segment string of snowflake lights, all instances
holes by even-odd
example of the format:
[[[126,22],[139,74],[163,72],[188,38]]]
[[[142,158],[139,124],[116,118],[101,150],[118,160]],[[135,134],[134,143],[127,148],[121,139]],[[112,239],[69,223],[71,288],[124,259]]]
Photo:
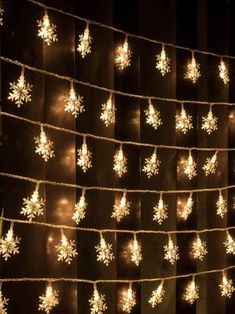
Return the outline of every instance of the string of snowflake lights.
[[[156,69],[163,75],[161,76],[165,76],[165,74],[169,73],[171,69],[170,68],[170,58],[166,55],[165,48],[164,44],[162,44],[162,48],[161,53],[156,55]]]
[[[228,210],[227,207],[227,202],[224,198],[222,194],[222,193],[221,189],[219,192],[219,196],[217,201],[216,203],[217,213],[216,211],[217,215],[219,215],[223,219],[226,214]]]
[[[192,50],[192,55],[191,60],[187,65],[185,75],[185,79],[187,79],[191,81],[194,85],[197,82],[201,75],[200,70],[200,64],[196,62],[195,55],[194,57],[194,53]]]
[[[79,35],[79,41],[77,49],[77,51],[81,54],[82,58],[83,58],[87,57],[85,56],[91,53],[91,49],[92,37],[90,35],[89,27],[89,23],[87,23],[86,27],[83,34]]]
[[[210,134],[218,129],[218,124],[217,126],[218,119],[217,117],[213,115],[212,109],[212,105],[210,105],[209,111],[207,115],[203,117],[202,118],[202,124],[201,129],[204,130],[210,135]]]
[[[131,52],[129,48],[128,41],[128,36],[126,36],[125,39],[124,43],[119,45],[116,49],[115,54],[115,65],[121,70],[125,69],[125,68],[130,66],[131,62]]]
[[[2,282],[0,282],[0,313],[3,314],[7,314],[7,307],[9,300],[9,299],[4,296],[2,292]]]
[[[54,157],[55,156],[53,146],[54,146],[53,142],[49,139],[48,139],[44,130],[43,125],[41,125],[40,128],[40,134],[39,136],[34,138],[36,146],[35,151],[35,152],[39,155],[47,162],[49,159]]]
[[[112,245],[106,242],[103,236],[103,234],[104,233],[100,232],[100,240],[99,244],[95,246],[95,247],[97,254],[97,261],[104,263],[107,267],[110,263],[114,258],[113,249],[112,250]]]
[[[194,161],[192,155],[191,150],[189,150],[189,154],[188,158],[185,162],[184,173],[188,178],[190,180],[194,178],[197,174],[196,168],[197,166],[196,162]]]
[[[194,201],[193,200],[193,193],[191,192],[186,202],[186,203],[183,204],[183,206],[177,207],[177,213],[178,217],[186,221],[191,213],[192,213]],[[178,205],[180,205],[182,204],[180,200],[178,203]]]
[[[68,240],[66,236],[65,236],[62,227],[61,229],[61,239],[59,243],[55,246],[57,253],[57,260],[59,261],[63,261],[68,264],[70,265],[72,261],[76,256],[78,254],[76,249],[75,246],[75,240]]]
[[[232,295],[235,289],[233,283],[232,279],[228,279],[225,273],[225,271],[223,271],[222,276],[222,281],[220,285],[219,283],[220,292],[221,290],[221,295],[227,297],[227,298],[231,298]]]
[[[25,81],[24,73],[26,68],[22,67],[20,76],[17,82],[10,83],[10,90],[9,94],[8,99],[12,101],[16,104],[18,108],[24,103],[30,102],[31,100],[31,93],[33,85],[30,84]]]
[[[192,116],[186,113],[183,102],[181,105],[181,109],[180,113],[176,114],[176,129],[180,131],[185,134],[191,129],[193,129],[192,118]]]
[[[107,310],[107,306],[105,302],[105,295],[99,293],[97,287],[96,283],[94,283],[94,288],[92,297],[89,299],[90,309],[90,313],[93,314],[102,314]]]
[[[11,222],[10,227],[5,236],[6,237],[2,236],[0,239],[0,254],[6,262],[11,256],[19,253],[19,248],[20,240],[21,240],[18,236],[14,236],[14,230],[13,232],[14,222]]]
[[[132,286],[132,282],[130,282],[127,291],[124,291],[123,294],[121,302],[122,304],[122,311],[126,313],[131,313],[131,312],[133,308],[136,304],[136,293],[133,291]]]
[[[55,306],[59,304],[58,293],[58,291],[53,289],[51,283],[52,282],[49,282],[46,288],[45,294],[39,296],[39,303],[38,310],[46,312],[48,314],[53,310]]]
[[[72,218],[76,223],[77,225],[85,218],[87,205],[88,205],[85,198],[85,189],[83,189],[82,192],[82,194],[78,202],[78,203],[75,204],[75,207],[74,212]]]
[[[232,237],[228,231],[226,231],[227,236],[225,242],[223,243],[225,247],[227,255],[228,254],[230,254],[235,255],[235,239]]]
[[[159,174],[159,170],[161,163],[161,162],[157,157],[157,149],[155,146],[153,154],[148,158],[145,158],[145,164],[142,171],[146,173],[147,177],[150,178],[154,175]]]
[[[196,284],[195,281],[195,276],[193,276],[192,281],[191,281],[186,285],[185,290],[183,296],[183,298],[187,303],[192,304],[199,298],[199,288]]]
[[[3,21],[4,11],[0,6],[0,26],[4,25],[3,24]]]
[[[24,215],[31,221],[35,218],[41,215],[43,215],[45,203],[45,201],[44,199],[39,197],[39,182],[38,184],[37,182],[36,187],[33,193],[30,197],[24,198],[23,199],[23,206],[20,213]]]
[[[139,266],[140,263],[143,258],[142,257],[141,246],[138,242],[137,238],[136,233],[134,233],[133,238],[133,240],[131,244],[130,243],[131,255],[131,261],[135,263],[136,266]]]
[[[83,143],[81,148],[77,150],[78,159],[77,160],[77,165],[81,167],[84,173],[87,172],[88,169],[92,167],[92,163],[91,158],[92,154],[88,149],[86,141],[86,136],[83,136]]]
[[[225,85],[230,81],[229,76],[228,68],[227,67],[223,60],[223,59],[222,57],[218,66],[219,74],[219,76]]]
[[[150,298],[148,302],[150,303],[153,308],[157,306],[158,304],[162,303],[165,293],[165,291],[163,287],[164,281],[163,279],[161,282],[155,290],[153,290]]]
[[[122,145],[121,143],[119,149],[114,156],[114,164],[113,169],[116,173],[119,178],[123,176],[127,171],[127,158],[124,156],[123,151]]]
[[[164,249],[164,259],[169,261],[172,265],[179,259],[179,255],[178,253],[179,249],[177,245],[174,245],[173,240],[172,242],[171,236],[172,235],[168,234],[168,244],[163,247]]]
[[[204,171],[206,176],[208,176],[210,174],[214,174],[216,171],[218,165],[217,154],[218,156],[218,151],[216,151],[214,155],[210,158],[206,158],[206,161],[203,167],[202,168]]]
[[[146,123],[150,125],[155,129],[157,130],[159,126],[163,124],[161,118],[160,113],[157,109],[156,110],[152,104],[150,97],[148,101],[149,103],[148,108],[145,110],[144,111],[146,118]]]
[[[158,204],[154,206],[153,211],[153,221],[156,221],[160,226],[164,220],[168,218],[168,212],[167,214],[168,205],[163,202],[163,193],[160,193],[160,195],[159,199]]]
[[[198,233],[192,244],[191,254],[194,259],[202,261],[207,254],[208,253],[207,249],[206,242],[201,240],[200,235],[199,237]]]
[[[111,92],[110,95],[106,103],[102,104],[101,106],[102,108],[100,118],[104,123],[106,127],[107,127],[115,123],[115,111],[116,111],[113,94]]]
[[[127,200],[126,195],[126,191],[124,191],[121,199],[118,204],[114,204],[113,209],[113,211],[111,217],[114,218],[119,222],[125,217],[128,215],[129,215],[131,203],[128,201]]]
[[[58,41],[56,30],[56,25],[53,24],[50,20],[46,10],[45,9],[45,14],[42,19],[37,21],[38,27],[38,37],[42,38],[48,46],[52,43]]]
[[[69,112],[76,118],[77,118],[79,114],[85,111],[85,109],[83,103],[83,97],[76,93],[74,89],[74,84],[72,80],[71,83],[69,94],[70,95],[66,96],[64,101],[65,103],[65,109],[63,109],[67,112]]]

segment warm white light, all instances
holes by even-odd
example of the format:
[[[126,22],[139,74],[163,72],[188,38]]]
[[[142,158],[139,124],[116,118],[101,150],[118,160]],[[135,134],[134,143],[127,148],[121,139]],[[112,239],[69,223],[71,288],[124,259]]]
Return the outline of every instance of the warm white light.
[[[41,124],[40,131],[40,135],[34,139],[35,141],[36,147],[35,152],[41,156],[46,162],[51,158],[55,156],[53,146],[53,142],[49,139],[47,138],[46,134],[42,125]]]
[[[92,37],[90,35],[89,28],[89,24],[87,23],[86,27],[83,34],[79,35],[79,43],[77,48],[77,52],[78,50],[82,57],[83,59],[86,55],[91,53],[91,49]]]
[[[58,41],[57,35],[56,32],[56,25],[50,22],[49,17],[46,12],[42,20],[38,20],[37,22],[38,26],[38,36],[44,40],[47,44],[48,46],[53,42]]]
[[[130,66],[131,62],[131,52],[128,45],[128,40],[126,35],[125,41],[123,44],[118,46],[116,50],[115,57],[115,63],[117,67],[121,70],[125,69],[125,68]]]
[[[111,217],[116,219],[119,222],[125,217],[128,215],[129,215],[131,203],[126,199],[126,192],[123,192],[123,195],[119,203],[114,205],[112,215]]]
[[[227,202],[223,197],[221,189],[219,192],[219,197],[216,203],[217,211],[217,216],[218,214],[221,218],[225,218],[224,217],[226,214],[228,210],[227,207]]]
[[[164,246],[164,259],[167,260],[173,265],[179,258],[178,250],[179,250],[178,246],[174,244],[171,238],[170,233],[168,236],[168,244]]]
[[[104,123],[106,127],[115,123],[115,112],[116,110],[115,105],[113,100],[113,96],[111,93],[106,103],[102,104],[102,109],[101,113],[100,118]]]
[[[4,11],[1,7],[0,10],[0,26],[4,25],[3,24],[3,19]]]
[[[181,112],[177,114],[176,115],[176,129],[184,133],[185,134],[191,129],[193,128],[192,120],[192,116],[187,114],[184,108],[184,104],[181,104]]]
[[[197,175],[196,168],[197,165],[196,162],[194,162],[191,152],[191,150],[189,150],[189,155],[187,160],[185,161],[185,165],[184,172],[190,180]]]
[[[159,126],[162,125],[162,121],[160,116],[160,112],[156,109],[154,107],[151,102],[151,99],[149,99],[149,104],[148,108],[144,111],[145,113],[146,119],[146,123],[150,125],[155,129],[158,129]]]
[[[165,292],[165,290],[163,288],[163,281],[162,281],[157,288],[158,289],[153,290],[152,293],[152,294],[148,302],[150,303],[153,308],[157,306],[155,305],[162,303]]]
[[[166,74],[170,72],[170,59],[166,54],[164,45],[162,45],[162,48],[161,53],[156,55],[156,69],[159,70],[163,77]]]
[[[217,126],[218,119],[217,117],[213,115],[212,108],[211,104],[210,107],[208,114],[206,116],[202,117],[202,124],[201,129],[204,130],[210,135],[210,134],[218,129],[218,124]]]
[[[81,167],[84,173],[90,168],[92,167],[91,156],[92,154],[88,149],[86,142],[86,138],[84,135],[83,139],[83,143],[81,148],[77,150],[78,157],[77,164],[77,165]]]
[[[78,202],[78,203],[75,204],[75,207],[72,219],[78,224],[80,223],[80,221],[84,219],[86,214],[87,203],[85,197],[85,189],[83,189],[82,192],[82,194]]]
[[[195,58],[194,56],[194,52],[192,52],[192,58],[190,62],[187,65],[185,76],[185,79],[187,79],[191,81],[195,84],[198,80],[201,75],[200,72],[200,67],[199,63],[197,63]]]
[[[199,288],[195,283],[195,279],[193,278],[191,282],[188,283],[186,287],[184,292],[183,299],[188,303],[193,304],[199,297]]]
[[[164,220],[168,218],[168,212],[167,214],[168,205],[163,202],[163,196],[161,192],[160,195],[159,200],[157,205],[155,205],[153,209],[154,209],[153,221],[156,221],[160,226]]]
[[[43,311],[49,314],[54,307],[59,303],[58,296],[58,291],[54,290],[53,289],[50,283],[49,283],[46,289],[46,293],[41,296],[39,296],[39,305],[38,309],[39,311]]]
[[[184,219],[186,221],[191,213],[192,213],[194,201],[193,200],[192,194],[191,192],[187,200],[187,202],[182,206],[183,207],[179,209],[178,207],[177,212],[178,217]]]
[[[120,147],[116,154],[114,156],[114,166],[113,168],[116,173],[117,173],[118,177],[122,177],[127,171],[127,158],[124,156],[122,146],[120,143]]]
[[[223,275],[221,284],[219,284],[220,292],[221,290],[221,295],[227,297],[227,298],[231,298],[232,295],[235,289],[233,283],[232,279],[228,279],[224,272],[223,271]]]
[[[33,86],[25,81],[24,72],[24,66],[21,71],[21,74],[17,82],[10,83],[10,90],[9,94],[8,99],[12,101],[19,107],[24,103],[32,101],[31,100],[31,94],[32,88]]]
[[[107,266],[108,266],[110,262],[114,259],[113,248],[112,250],[112,245],[106,242],[103,236],[102,232],[100,232],[100,240],[99,244],[95,246],[95,247],[97,254],[97,261],[99,261],[103,263]]]
[[[126,313],[131,313],[131,312],[133,308],[136,304],[136,295],[132,288],[132,284],[130,281],[129,286],[129,287],[127,291],[124,295],[122,301],[122,311]]]
[[[83,97],[76,93],[74,89],[74,85],[72,81],[71,84],[69,95],[66,97],[65,98],[65,109],[63,109],[67,112],[69,112],[76,118],[77,118],[79,114],[85,111],[83,103]]]
[[[204,171],[206,176],[208,176],[210,174],[214,174],[216,171],[218,164],[217,156],[218,152],[217,152],[210,158],[206,158],[206,161],[203,167],[202,168]]]
[[[227,255],[228,254],[230,254],[235,255],[235,239],[230,235],[228,231],[227,232],[226,231],[227,235],[225,242],[223,243],[225,247]]]
[[[76,249],[75,246],[75,240],[68,240],[66,236],[64,234],[63,230],[61,230],[61,239],[59,243],[55,246],[57,253],[57,260],[59,261],[63,261],[68,264],[71,264],[72,261],[76,256],[78,254]]]
[[[94,284],[94,288],[93,295],[89,300],[90,308],[90,313],[93,314],[102,314],[107,310],[107,306],[105,302],[105,295],[100,294],[97,289],[96,284]]]
[[[226,84],[229,82],[229,74],[228,69],[225,64],[223,60],[224,59],[221,59],[220,64],[218,66],[219,74],[219,76],[225,85]]]
[[[192,244],[191,254],[193,258],[198,260],[202,261],[207,254],[208,253],[206,243],[204,240],[203,242],[197,233],[197,237],[194,240]]]
[[[14,232],[13,229],[14,223],[12,222],[10,226],[10,228],[6,234],[4,238],[3,235],[0,239],[0,256],[1,254],[4,260],[8,260],[11,256],[19,253],[19,250],[20,238],[16,236],[14,236]]]
[[[142,171],[146,173],[147,177],[150,178],[154,175],[158,174],[161,162],[157,157],[157,148],[155,148],[153,153],[149,158],[145,158],[145,164]]]
[[[2,283],[0,283],[0,313],[3,314],[7,314],[7,307],[9,299],[3,296],[2,289]]]
[[[142,259],[141,245],[138,243],[137,238],[135,233],[134,232],[134,237],[133,241],[130,246],[131,252],[131,261],[135,263],[138,267]]]

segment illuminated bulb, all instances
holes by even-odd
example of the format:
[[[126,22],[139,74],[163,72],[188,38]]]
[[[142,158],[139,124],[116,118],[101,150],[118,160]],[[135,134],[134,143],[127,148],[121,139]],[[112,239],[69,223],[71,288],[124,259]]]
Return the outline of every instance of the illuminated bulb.
[[[213,115],[212,108],[212,106],[211,105],[208,114],[206,116],[202,117],[202,124],[201,129],[204,130],[210,135],[210,134],[218,129],[217,123],[218,119],[217,117]]]
[[[210,158],[206,158],[206,161],[203,167],[202,168],[204,171],[206,176],[208,176],[210,174],[214,174],[216,171],[218,164],[217,156],[218,152],[217,152]]]
[[[138,243],[137,238],[135,233],[134,236],[133,242],[130,247],[131,249],[131,261],[135,263],[137,267],[140,263],[142,259],[141,245]]]
[[[157,306],[155,305],[162,303],[165,292],[165,290],[163,288],[163,282],[162,280],[160,284],[156,289],[152,291],[152,294],[148,302],[150,303],[153,308]]]
[[[184,133],[185,134],[191,129],[193,128],[192,121],[192,116],[187,114],[184,108],[184,104],[182,104],[181,107],[181,111],[180,113],[176,115],[176,129]]]
[[[198,259],[198,260],[202,261],[207,254],[208,253],[206,245],[206,242],[201,240],[201,239],[197,233],[197,237],[194,240],[192,244],[192,247],[191,254],[194,259]]]
[[[194,58],[194,54],[192,51],[192,58],[190,62],[187,65],[185,76],[185,79],[187,79],[191,81],[195,84],[201,75],[200,72],[200,66],[198,62],[197,64],[195,57]]]
[[[5,236],[5,238],[3,237],[0,238],[0,256],[1,254],[4,259],[4,260],[8,260],[11,256],[19,253],[19,250],[20,238],[16,236],[14,236],[14,232],[13,229],[14,223],[12,222],[8,231]]]
[[[86,214],[85,210],[86,210],[88,204],[87,203],[85,197],[85,189],[83,189],[82,192],[82,194],[80,198],[78,203],[75,204],[75,207],[74,212],[72,218],[76,223],[77,224],[79,224],[81,220],[83,220],[84,219]]]
[[[149,178],[159,173],[159,170],[161,162],[157,157],[157,148],[155,148],[153,154],[149,157],[151,158],[145,158],[145,164],[142,171],[146,173],[147,177]]]
[[[4,11],[1,7],[0,10],[0,26],[4,25],[3,24],[3,19]]]
[[[186,203],[181,210],[179,208],[177,211],[178,216],[186,221],[191,213],[192,213],[193,207],[194,202],[192,197],[192,193],[191,192],[188,198]]]
[[[226,232],[227,234],[226,241],[223,243],[226,249],[226,253],[229,254],[235,255],[235,239],[230,235],[228,231]]]
[[[68,240],[66,236],[64,234],[63,230],[61,230],[61,240],[59,244],[55,246],[57,253],[57,260],[66,262],[67,264],[71,264],[72,259],[75,258],[78,253],[75,247],[75,240]]]
[[[103,263],[107,266],[108,266],[110,262],[114,259],[114,255],[112,251],[112,245],[107,243],[103,237],[103,235],[101,231],[100,233],[100,241],[99,245],[96,245],[95,247],[97,254],[97,261],[99,261]]]
[[[195,176],[197,175],[196,168],[197,165],[196,162],[194,162],[191,152],[191,150],[189,150],[189,156],[187,160],[185,161],[185,165],[184,172],[190,180]]]
[[[162,48],[161,53],[156,55],[156,69],[159,70],[163,77],[166,74],[170,72],[170,59],[166,54],[164,45],[162,45]]]
[[[116,112],[115,105],[113,99],[113,97],[111,93],[106,103],[102,104],[102,108],[100,118],[104,123],[106,127],[115,123],[115,110]]]
[[[9,299],[3,296],[1,288],[2,284],[0,284],[0,313],[3,314],[7,314],[7,307]]]
[[[117,205],[115,204],[113,208],[112,216],[111,217],[116,219],[119,222],[125,217],[128,215],[129,215],[131,203],[127,201],[126,196],[126,192],[123,192],[123,195],[120,201]]]
[[[77,165],[81,167],[84,173],[90,168],[92,167],[91,157],[92,153],[88,150],[86,142],[86,138],[84,135],[83,139],[83,143],[81,148],[77,150],[78,156]]]
[[[87,23],[86,27],[83,34],[79,35],[79,45],[78,43],[77,52],[78,50],[82,57],[83,59],[86,55],[91,53],[91,49],[92,37],[90,36],[89,29],[89,24]]]
[[[32,101],[31,100],[31,94],[32,88],[33,86],[25,81],[24,72],[24,67],[23,67],[19,78],[17,82],[10,83],[10,90],[9,94],[8,99],[12,101],[19,107],[24,103]]]
[[[35,141],[36,147],[35,152],[41,156],[46,162],[51,158],[55,156],[53,146],[53,142],[49,139],[47,138],[46,134],[42,125],[41,124],[40,131],[40,135],[34,139]]]
[[[168,236],[168,244],[164,246],[164,259],[167,260],[173,265],[179,258],[178,250],[179,250],[178,246],[174,244],[171,238],[170,233]]]
[[[131,60],[131,52],[128,46],[128,40],[126,35],[125,41],[123,44],[118,46],[116,50],[115,57],[115,63],[117,67],[121,70],[122,70],[125,68],[130,66]]]
[[[43,198],[39,198],[39,192],[38,194],[39,188],[39,183],[37,183],[35,190],[31,196],[32,197],[23,198],[23,205],[22,209],[20,213],[24,215],[31,221],[35,218],[43,214],[44,209],[45,201]]]
[[[228,70],[223,60],[221,58],[220,64],[218,66],[219,72],[219,76],[224,83],[225,84],[227,84],[229,81],[229,75]]]
[[[71,85],[69,94],[66,98],[65,96],[65,109],[63,109],[67,112],[70,112],[76,118],[77,118],[79,114],[85,111],[83,104],[83,97],[78,94],[75,93],[73,82],[71,82]]]
[[[106,303],[105,302],[105,295],[100,294],[97,289],[96,284],[94,284],[94,288],[93,295],[89,301],[90,307],[90,313],[93,314],[102,314],[106,311],[107,307]]]
[[[195,283],[195,281],[194,276],[192,280],[192,281],[188,283],[185,289],[184,293],[183,298],[187,303],[192,304],[199,298],[199,288]]]
[[[53,289],[50,283],[49,283],[46,289],[46,293],[41,296],[39,296],[39,305],[38,309],[39,311],[43,311],[49,314],[54,307],[59,303],[58,296],[58,291],[54,290]]]
[[[129,287],[127,291],[123,297],[122,302],[122,311],[127,313],[131,313],[131,312],[133,308],[136,304],[136,295],[134,291],[132,289],[132,284],[130,281],[129,286]]]
[[[232,295],[235,289],[233,283],[233,282],[230,278],[229,280],[223,271],[223,275],[221,284],[219,284],[219,287],[221,291],[221,295],[227,297],[227,298],[231,298]]]
[[[38,36],[44,40],[47,44],[48,46],[53,42],[58,41],[57,35],[56,32],[56,25],[50,22],[49,17],[45,11],[45,14],[42,20],[38,20],[37,22],[38,26]]]
[[[217,211],[217,216],[218,214],[221,218],[225,218],[224,217],[228,210],[227,207],[227,202],[223,197],[221,190],[219,192],[219,197],[216,203]]]
[[[127,158],[124,156],[122,146],[121,144],[120,147],[118,151],[114,156],[114,166],[113,168],[116,173],[117,173],[118,177],[122,177],[127,171]]]
[[[160,112],[156,109],[154,107],[151,102],[151,99],[149,99],[149,104],[148,109],[145,110],[146,122],[147,124],[151,125],[154,129],[158,129],[159,126],[162,125],[162,121],[160,116]]]
[[[157,205],[154,206],[153,211],[154,209],[153,221],[157,221],[158,224],[161,225],[163,221],[167,218],[168,218],[168,212],[167,214],[168,205],[163,202],[162,192],[161,194],[160,192],[160,197]]]

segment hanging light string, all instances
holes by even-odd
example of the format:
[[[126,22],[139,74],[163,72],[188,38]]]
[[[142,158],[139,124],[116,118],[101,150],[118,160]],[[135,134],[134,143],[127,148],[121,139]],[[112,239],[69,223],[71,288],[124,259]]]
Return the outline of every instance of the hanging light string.
[[[235,59],[235,56],[228,55],[224,54],[219,54],[212,52],[196,49],[194,49],[173,44],[174,43],[168,43],[157,40],[151,39],[150,38],[139,35],[128,33],[122,30],[109,25],[104,24],[96,21],[85,18],[65,11],[51,6],[48,6],[38,1],[34,0],[27,0],[28,2],[33,3],[47,10],[49,10],[60,13],[61,14],[66,15],[84,22],[104,28],[116,32],[123,34],[126,36],[142,40],[156,44],[163,45],[175,48],[180,50],[189,51],[191,52],[192,50],[197,53],[207,55],[216,56],[214,57],[224,58]]]
[[[19,66],[34,72],[36,72],[53,77],[71,82],[76,83],[80,85],[85,86],[117,95],[124,96],[132,98],[148,100],[150,99],[153,100],[157,100],[161,101],[172,102],[181,104],[184,103],[192,104],[213,105],[234,106],[235,104],[235,103],[229,102],[200,101],[196,100],[183,100],[173,98],[169,98],[156,96],[151,96],[129,93],[124,92],[117,90],[116,90],[93,84],[70,77],[61,75],[57,73],[47,71],[43,69],[31,66],[18,61],[19,60],[13,60],[9,58],[0,55],[0,60],[5,62]]]

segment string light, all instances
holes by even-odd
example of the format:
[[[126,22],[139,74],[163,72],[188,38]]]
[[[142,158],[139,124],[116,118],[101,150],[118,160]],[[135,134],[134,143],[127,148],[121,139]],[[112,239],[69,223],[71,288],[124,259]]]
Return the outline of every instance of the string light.
[[[222,281],[220,285],[219,283],[219,287],[221,291],[221,295],[227,297],[227,298],[231,298],[232,295],[235,289],[233,283],[232,279],[228,279],[227,276],[226,276],[224,271],[223,270]]]
[[[182,102],[181,107],[181,111],[180,113],[176,115],[176,129],[184,133],[185,134],[191,129],[193,129],[192,118],[192,116],[187,114],[184,108],[184,104]]]
[[[210,134],[218,129],[218,127],[217,123],[218,119],[217,117],[213,115],[212,109],[212,105],[210,105],[209,111],[207,115],[203,117],[202,118],[202,124],[201,129],[204,130],[210,135]]]
[[[131,52],[129,48],[128,41],[128,37],[126,36],[124,43],[118,46],[116,50],[115,57],[115,63],[117,67],[121,70],[125,69],[125,68],[130,66],[131,62]]]
[[[35,141],[36,147],[35,152],[39,155],[47,162],[49,159],[54,157],[55,156],[53,146],[53,142],[49,139],[47,138],[46,134],[42,125],[40,127],[40,135],[34,139]]]
[[[156,69],[159,70],[163,77],[164,75],[170,72],[170,59],[166,54],[164,44],[162,44],[162,48],[161,53],[156,55]]]
[[[158,204],[154,206],[153,211],[154,209],[153,221],[157,221],[157,222],[160,226],[164,220],[168,218],[168,212],[167,214],[168,205],[163,202],[163,193],[160,193],[160,195],[159,199]]]
[[[16,104],[18,108],[24,103],[30,102],[31,100],[31,94],[32,88],[33,86],[25,81],[24,73],[25,69],[26,68],[22,67],[21,73],[19,78],[17,82],[10,83],[10,90],[9,94],[8,99],[12,101]]]
[[[0,6],[0,26],[4,25],[3,24],[3,21],[4,11]]]
[[[131,313],[131,312],[133,308],[136,304],[136,293],[133,291],[132,286],[132,281],[131,283],[130,281],[128,290],[124,293],[122,300],[122,311],[127,313]]]
[[[210,174],[214,174],[216,171],[218,164],[217,156],[218,152],[217,150],[214,155],[210,158],[206,158],[206,161],[203,167],[202,168],[204,171],[206,176],[208,176]]]
[[[195,282],[195,278],[194,275],[192,281],[188,283],[185,289],[183,296],[183,298],[187,303],[192,304],[199,298],[199,288],[196,284]]]
[[[218,214],[221,218],[225,218],[224,217],[228,210],[227,207],[227,202],[223,197],[221,189],[219,192],[219,197],[216,203],[217,211],[217,216]]]
[[[100,118],[104,123],[106,127],[115,123],[115,112],[116,110],[115,105],[113,100],[113,96],[110,92],[110,95],[106,103],[105,103],[101,105],[102,107]]]
[[[159,174],[159,170],[161,163],[161,162],[157,157],[157,149],[155,146],[153,154],[148,158],[145,158],[145,164],[142,171],[146,173],[148,178],[150,178],[154,175]]]
[[[129,215],[131,203],[126,199],[126,190],[125,192],[124,190],[123,195],[119,203],[114,205],[112,215],[111,217],[114,218],[119,222],[125,217],[128,215]]]
[[[228,231],[226,231],[227,237],[226,236],[226,241],[223,243],[226,249],[226,253],[229,254],[235,255],[235,239],[230,235]]]
[[[100,232],[100,241],[99,245],[96,245],[95,247],[97,254],[97,261],[99,261],[103,263],[107,266],[108,266],[110,262],[114,259],[114,255],[112,251],[112,245],[106,242],[103,236],[102,232]]]
[[[130,245],[131,251],[131,261],[135,263],[137,267],[138,265],[139,267],[139,265],[142,259],[141,245],[139,244],[137,240],[136,234],[135,232],[133,236],[134,238],[132,244]]]
[[[148,108],[144,111],[145,113],[146,119],[146,123],[150,125],[155,129],[157,130],[159,126],[163,124],[160,116],[160,112],[156,109],[154,107],[152,104],[150,97],[149,99],[149,104]]]
[[[19,253],[19,250],[20,238],[16,236],[14,236],[14,232],[13,230],[14,224],[15,223],[11,222],[10,228],[6,234],[5,238],[2,236],[0,239],[0,256],[1,254],[4,259],[4,260],[8,260],[11,256]]]
[[[86,142],[86,136],[83,136],[83,143],[81,148],[77,150],[77,151],[78,156],[77,165],[81,167],[84,173],[90,168],[92,167],[92,163],[91,159],[92,153],[88,150]]]
[[[219,76],[225,85],[229,82],[229,76],[228,69],[225,64],[222,58],[221,58],[219,66],[218,64]]]
[[[172,235],[168,234],[168,244],[164,246],[164,259],[169,261],[172,265],[179,259],[178,249],[179,251],[179,249],[177,245],[174,245],[173,240],[172,242],[171,236]]]
[[[89,27],[89,23],[87,23],[86,27],[83,34],[79,35],[79,43],[77,48],[77,52],[78,50],[82,57],[83,58],[85,58],[86,55],[91,53],[91,49],[92,37],[90,36]]]
[[[49,19],[49,17],[46,11],[45,10],[45,14],[42,20],[38,20],[37,22],[38,26],[38,36],[44,40],[47,44],[48,46],[53,42],[59,41],[58,40],[56,32],[56,25],[53,24]]]
[[[179,217],[180,218],[184,219],[186,221],[191,213],[192,213],[194,201],[193,200],[193,196],[192,198],[193,193],[191,192],[188,198],[186,203],[183,205],[182,209],[177,208],[177,213]]]
[[[59,261],[63,261],[68,264],[70,265],[72,261],[76,256],[78,254],[76,249],[75,246],[75,240],[68,240],[66,236],[64,234],[63,229],[61,229],[61,238],[60,243],[55,246],[57,253],[57,260]]]
[[[87,205],[88,205],[85,198],[85,189],[83,189],[82,192],[82,194],[80,198],[78,203],[75,204],[75,209],[72,218],[76,223],[77,225],[85,218]]]
[[[119,150],[117,152],[114,156],[114,166],[113,168],[116,173],[119,176],[117,177],[122,177],[127,171],[127,159],[124,155],[123,153],[122,144],[120,144]]]
[[[38,309],[39,311],[43,311],[49,314],[54,307],[59,304],[58,295],[58,291],[54,290],[52,287],[50,282],[49,282],[46,288],[46,293],[40,296],[39,297],[39,305]]]
[[[83,97],[76,93],[74,89],[74,85],[72,80],[71,83],[69,94],[66,98],[65,96],[65,109],[63,109],[67,112],[69,112],[76,118],[77,118],[79,114],[85,111],[83,103]]]
[[[103,295],[98,292],[96,284],[94,284],[94,289],[93,294],[90,300],[89,301],[90,306],[91,314],[102,314],[106,311],[107,307],[106,303],[105,302],[105,295]]]
[[[37,182],[36,187],[31,197],[23,198],[23,205],[22,209],[20,213],[24,215],[31,221],[35,218],[41,215],[43,215],[44,209],[45,201],[43,198],[39,198],[39,182],[38,184]]]
[[[193,159],[191,152],[191,150],[189,150],[189,156],[187,160],[185,161],[185,165],[184,172],[187,176],[189,179],[190,180],[197,175],[196,169],[197,165],[195,161]]]
[[[206,245],[206,242],[201,240],[201,239],[198,234],[197,235],[192,244],[192,247],[191,254],[193,258],[198,260],[202,261],[207,254],[208,253]]]
[[[186,71],[185,74],[185,79],[187,79],[191,81],[195,84],[198,80],[201,75],[200,72],[200,66],[198,62],[197,64],[194,54],[193,50],[192,52],[192,56],[191,60],[187,65]]]
[[[155,305],[162,303],[164,295],[165,295],[165,290],[163,289],[163,285],[164,281],[162,280],[158,287],[156,287],[158,288],[154,290],[153,289],[152,294],[148,302],[150,303],[153,308],[157,306]]]
[[[3,296],[2,289],[2,281],[0,284],[0,313],[3,314],[7,314],[7,307],[9,299]]]

